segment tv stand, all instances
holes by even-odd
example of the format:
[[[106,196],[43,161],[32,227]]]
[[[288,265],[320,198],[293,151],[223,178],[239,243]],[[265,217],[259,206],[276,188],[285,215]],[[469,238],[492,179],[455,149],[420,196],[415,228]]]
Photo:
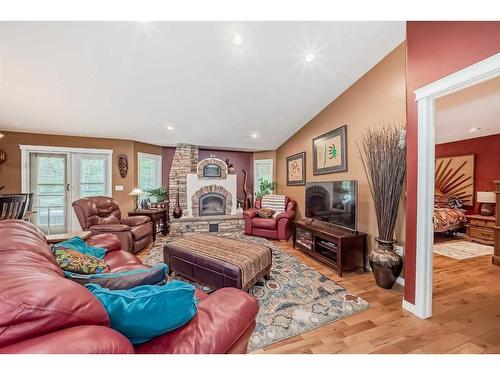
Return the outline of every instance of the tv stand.
[[[367,234],[342,228],[329,223],[314,219],[299,220],[294,222],[293,241],[293,247],[300,250],[327,265],[336,270],[341,278],[343,272],[354,270],[362,267],[366,272],[367,268]]]
[[[310,219],[303,219],[304,223],[322,229],[336,231],[341,231],[355,235],[359,233],[357,230],[352,230],[345,228],[339,226],[335,224],[321,220],[312,218],[308,218]]]

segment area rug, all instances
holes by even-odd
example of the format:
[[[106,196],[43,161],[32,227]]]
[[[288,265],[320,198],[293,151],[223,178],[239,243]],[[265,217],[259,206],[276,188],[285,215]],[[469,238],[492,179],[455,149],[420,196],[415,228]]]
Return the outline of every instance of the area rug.
[[[490,246],[472,242],[466,241],[452,241],[448,242],[440,243],[434,245],[434,253],[452,258],[454,259],[461,260],[487,255],[492,255],[494,251],[493,246]]]
[[[256,328],[250,340],[248,350],[253,351],[271,344],[306,332],[335,321],[365,310],[369,308],[369,304],[361,298],[351,293],[335,282],[301,262],[266,239],[248,236],[238,233],[220,233],[220,235],[264,245],[272,248],[273,262],[270,280],[262,280],[256,283],[249,291],[258,301],[260,308],[256,321]],[[173,239],[168,237],[162,237],[157,239],[149,255],[143,262],[149,265],[154,265],[163,262],[163,247],[164,243]],[[212,289],[199,285],[195,285],[210,293]]]

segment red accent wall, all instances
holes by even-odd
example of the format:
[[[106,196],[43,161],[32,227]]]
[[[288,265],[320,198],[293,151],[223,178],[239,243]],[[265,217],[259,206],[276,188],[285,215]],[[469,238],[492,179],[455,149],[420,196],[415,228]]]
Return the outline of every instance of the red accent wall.
[[[174,154],[175,154],[176,147],[162,147],[162,174],[163,186],[169,186],[169,175],[171,168]]]
[[[476,191],[494,191],[494,185],[493,180],[500,179],[500,154],[499,150],[500,142],[500,134],[487,136],[436,145],[435,150],[436,158],[441,157],[458,156],[470,154],[475,154],[474,179],[474,201],[476,196]],[[476,201],[474,207],[467,211],[469,213],[479,213],[480,206]]]
[[[500,22],[447,22],[415,21],[407,23],[406,31],[407,39],[407,135],[408,139],[407,150],[407,183],[405,273],[405,289],[404,296],[405,300],[413,304],[415,300],[416,242],[417,173],[417,128],[417,106],[415,100],[414,90],[473,64],[500,52]]]
[[[244,199],[243,186],[244,176],[242,170],[246,169],[248,173],[248,180],[247,185],[250,191],[253,189],[253,152],[219,150],[209,149],[199,149],[199,160],[207,158],[213,153],[219,158],[223,160],[230,159],[230,163],[234,165],[237,175],[237,195],[239,199]],[[162,147],[162,173],[163,185],[168,186],[169,175],[176,147]]]

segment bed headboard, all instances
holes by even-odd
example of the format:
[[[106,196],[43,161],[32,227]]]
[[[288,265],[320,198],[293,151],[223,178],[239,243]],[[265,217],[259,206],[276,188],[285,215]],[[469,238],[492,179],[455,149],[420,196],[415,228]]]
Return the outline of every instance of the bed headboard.
[[[460,198],[463,202],[465,206],[474,206],[474,154],[470,155],[436,158],[435,163],[435,196],[442,197],[447,197],[454,196]]]

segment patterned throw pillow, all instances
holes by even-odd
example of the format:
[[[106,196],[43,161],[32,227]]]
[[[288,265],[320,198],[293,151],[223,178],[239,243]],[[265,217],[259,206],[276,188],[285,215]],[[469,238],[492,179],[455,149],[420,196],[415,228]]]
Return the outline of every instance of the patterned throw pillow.
[[[106,273],[110,272],[110,268],[104,261],[92,256],[81,253],[77,251],[61,247],[56,247],[54,250],[54,254],[57,262],[61,268],[66,271],[82,274],[87,274]]]
[[[262,208],[256,211],[256,215],[262,218],[269,218],[273,217],[273,216],[276,211],[271,209],[266,208]]]

